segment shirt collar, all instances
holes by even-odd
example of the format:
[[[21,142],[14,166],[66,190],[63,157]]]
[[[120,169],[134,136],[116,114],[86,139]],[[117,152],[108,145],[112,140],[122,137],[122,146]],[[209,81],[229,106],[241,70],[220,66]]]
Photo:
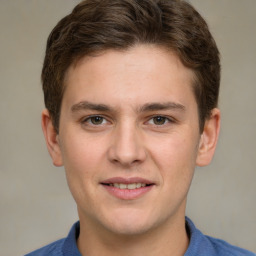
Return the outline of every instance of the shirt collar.
[[[63,256],[71,256],[69,255],[76,256],[81,256],[81,255],[78,249],[77,244],[76,242],[80,232],[80,224],[78,220],[72,227],[63,245],[62,250]]]
[[[63,256],[71,256],[69,255],[76,256],[81,256],[81,255],[78,249],[77,244],[76,242],[80,232],[80,224],[78,220],[72,227],[63,245],[62,250]],[[199,247],[200,249],[199,245],[202,241],[203,236],[201,232],[197,229],[196,228],[192,221],[187,217],[186,218],[186,227],[190,240],[189,246],[184,256],[195,255],[195,254]]]

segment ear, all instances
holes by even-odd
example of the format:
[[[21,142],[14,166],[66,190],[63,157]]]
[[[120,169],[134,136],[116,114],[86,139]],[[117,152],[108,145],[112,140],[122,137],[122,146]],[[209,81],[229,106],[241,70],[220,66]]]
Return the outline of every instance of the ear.
[[[216,108],[214,108],[211,113],[211,117],[205,121],[204,129],[201,135],[196,162],[197,166],[204,166],[208,165],[211,161],[213,157],[216,147],[220,129],[220,110]]]
[[[63,165],[61,151],[58,138],[58,135],[53,125],[52,120],[50,116],[49,112],[46,108],[44,111],[43,109],[41,123],[48,150],[49,153],[52,159],[54,165],[59,167]]]

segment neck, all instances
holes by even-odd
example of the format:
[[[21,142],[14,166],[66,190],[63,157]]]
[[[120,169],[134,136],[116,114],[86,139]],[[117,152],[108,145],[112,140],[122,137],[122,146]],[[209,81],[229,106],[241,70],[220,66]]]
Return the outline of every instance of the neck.
[[[87,223],[80,220],[80,233],[77,244],[82,256],[95,256],[99,255],[110,256],[115,256],[119,255],[126,256],[135,256],[139,255],[156,256],[156,255],[167,256],[173,255],[178,256],[184,255],[189,245],[189,240],[185,226],[185,217],[183,218],[176,219],[169,223],[166,222],[156,228],[141,234],[131,235],[116,234],[107,230],[95,226],[91,227],[90,223]]]

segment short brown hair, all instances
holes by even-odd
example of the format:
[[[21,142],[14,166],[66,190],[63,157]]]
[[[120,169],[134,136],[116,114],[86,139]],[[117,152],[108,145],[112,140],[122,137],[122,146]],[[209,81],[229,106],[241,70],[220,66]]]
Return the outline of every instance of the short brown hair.
[[[44,94],[45,106],[49,111],[56,130],[58,133],[61,104],[65,88],[64,83],[65,73],[69,67],[84,56],[92,55],[109,49],[124,50],[139,44],[152,44],[163,47],[176,53],[184,65],[192,69],[195,75],[195,80],[193,83],[193,88],[198,106],[200,125],[200,131],[202,131],[205,121],[211,114],[211,110],[217,106],[219,90],[220,76],[220,68],[219,51],[206,23],[199,13],[187,2],[180,0],[85,0],[76,6],[71,13],[62,19],[55,27],[48,38],[45,58],[42,73],[42,81]]]

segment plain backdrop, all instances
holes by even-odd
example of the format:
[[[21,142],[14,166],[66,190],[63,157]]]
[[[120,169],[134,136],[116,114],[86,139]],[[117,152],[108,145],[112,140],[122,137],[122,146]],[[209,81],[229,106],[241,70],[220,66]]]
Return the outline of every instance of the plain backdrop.
[[[40,115],[43,108],[43,95],[41,90],[40,77],[46,42],[48,35],[59,19],[68,14],[79,0],[0,0],[0,125],[0,255],[7,256],[22,255],[55,240],[66,236],[71,226],[77,219],[76,206],[67,188],[63,168],[53,167],[44,142],[40,124]],[[220,139],[215,157],[211,165],[205,168],[197,168],[188,201],[187,214],[205,234],[224,239],[231,243],[256,252],[256,162],[256,83],[256,0],[191,0],[191,2],[206,19],[219,47],[222,57],[222,75],[220,99],[220,106],[222,113],[222,125]]]

